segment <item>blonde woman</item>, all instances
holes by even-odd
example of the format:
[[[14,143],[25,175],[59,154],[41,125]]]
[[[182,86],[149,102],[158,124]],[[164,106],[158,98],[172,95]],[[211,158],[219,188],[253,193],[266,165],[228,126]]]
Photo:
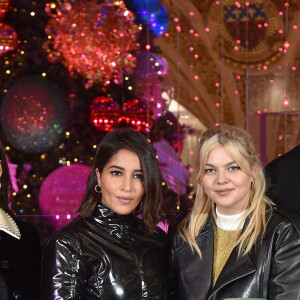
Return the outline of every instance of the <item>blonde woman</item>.
[[[179,289],[179,300],[222,300],[228,298],[264,298],[270,300],[300,299],[300,220],[294,216],[278,209],[265,197],[265,179],[261,165],[250,136],[244,130],[228,125],[224,125],[208,129],[199,141],[198,183],[196,199],[193,208],[187,217],[180,223],[172,241],[173,259],[175,266],[178,271]]]

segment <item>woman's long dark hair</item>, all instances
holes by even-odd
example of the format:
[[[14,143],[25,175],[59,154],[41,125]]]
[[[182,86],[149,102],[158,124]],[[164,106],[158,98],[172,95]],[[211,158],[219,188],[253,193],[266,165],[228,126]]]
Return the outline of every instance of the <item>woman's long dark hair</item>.
[[[91,216],[99,201],[101,201],[101,194],[95,192],[95,187],[97,184],[96,172],[95,171],[97,167],[101,175],[105,166],[110,160],[112,156],[118,153],[121,149],[126,149],[135,153],[138,155],[143,170],[144,180],[145,194],[139,206],[140,210],[138,208],[135,214],[142,213],[142,220],[149,231],[156,231],[156,225],[162,216],[161,203],[161,176],[154,151],[152,146],[142,134],[135,130],[131,129],[116,129],[105,136],[98,147],[95,159],[88,179],[87,186],[81,205],[78,210],[81,216],[86,217]]]
[[[6,212],[13,216],[13,213],[9,207],[10,199],[11,201],[10,197],[12,190],[11,180],[10,178],[9,169],[7,161],[6,154],[4,150],[4,148],[0,142],[0,157],[2,169],[2,174],[0,179],[1,183],[0,194],[0,207]]]

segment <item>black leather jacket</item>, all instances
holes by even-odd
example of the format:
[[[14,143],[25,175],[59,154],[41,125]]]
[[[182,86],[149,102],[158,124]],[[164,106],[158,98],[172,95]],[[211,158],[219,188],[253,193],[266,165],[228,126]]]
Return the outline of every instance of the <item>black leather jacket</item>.
[[[265,298],[269,300],[295,300],[300,299],[300,217],[285,213],[274,208],[262,240],[256,244],[250,252],[244,256],[238,257],[237,247],[234,249],[217,280],[215,286],[211,289],[212,281],[213,255],[214,251],[213,246],[214,222],[211,216],[203,229],[196,238],[197,243],[201,246],[201,250],[203,256],[201,260],[196,252],[192,252],[190,246],[177,236],[173,241],[173,256],[174,264],[178,270],[179,282],[179,300],[222,300],[228,298]],[[248,225],[246,220],[244,228]]]
[[[168,299],[167,267],[170,255],[166,233],[161,230],[154,234],[147,233],[141,220],[132,215],[118,215],[103,204],[99,204],[91,218],[78,217],[65,227],[61,229],[52,236],[47,243],[44,254],[42,282],[42,299],[53,300],[79,299],[90,300],[94,299],[109,300],[128,300],[143,299],[148,300],[157,299],[161,300]]]

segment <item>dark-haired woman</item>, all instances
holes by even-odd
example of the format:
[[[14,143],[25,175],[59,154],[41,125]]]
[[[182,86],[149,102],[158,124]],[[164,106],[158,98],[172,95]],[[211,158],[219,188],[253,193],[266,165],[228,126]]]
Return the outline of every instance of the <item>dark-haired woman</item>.
[[[93,299],[118,300],[153,299],[162,300],[175,298],[170,277],[167,270],[169,257],[169,249],[166,234],[156,226],[161,216],[161,182],[160,173],[152,147],[144,136],[135,130],[127,129],[118,129],[106,135],[98,148],[92,169],[88,180],[86,192],[79,210],[80,214],[77,218],[54,234],[48,241],[44,255],[43,274],[43,299],[82,299],[89,300]],[[137,218],[138,214],[142,214],[142,218]]]
[[[15,215],[9,207],[10,195],[12,191],[12,187],[6,155],[3,147],[0,143],[0,300],[22,299],[27,300],[40,300],[40,278],[41,258],[40,241],[39,234],[36,228],[32,225],[16,218]]]

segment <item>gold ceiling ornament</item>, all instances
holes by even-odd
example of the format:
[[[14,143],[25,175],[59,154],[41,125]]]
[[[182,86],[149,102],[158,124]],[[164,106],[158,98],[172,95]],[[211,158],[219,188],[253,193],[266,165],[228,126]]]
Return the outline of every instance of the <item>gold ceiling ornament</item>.
[[[270,65],[278,60],[283,55],[285,39],[286,35],[285,30],[284,14],[280,15],[280,9],[274,1],[268,0],[243,0],[239,1],[229,0],[222,1],[211,1],[207,8],[206,26],[210,29],[209,35],[216,50],[226,63],[236,67],[249,68],[259,67],[265,65]],[[286,8],[282,4],[282,12]]]

